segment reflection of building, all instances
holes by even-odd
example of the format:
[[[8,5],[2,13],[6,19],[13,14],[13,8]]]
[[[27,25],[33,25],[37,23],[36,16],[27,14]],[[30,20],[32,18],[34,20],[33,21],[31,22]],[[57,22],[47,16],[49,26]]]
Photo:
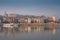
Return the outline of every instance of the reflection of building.
[[[53,29],[53,34],[57,33],[56,32],[56,29]]]
[[[28,32],[31,32],[31,28],[32,27],[28,26]]]
[[[44,30],[48,30],[51,31],[54,35],[56,33],[56,29],[54,28],[47,28]]]
[[[33,26],[32,28],[31,26],[31,30],[37,32],[44,31],[44,27]]]

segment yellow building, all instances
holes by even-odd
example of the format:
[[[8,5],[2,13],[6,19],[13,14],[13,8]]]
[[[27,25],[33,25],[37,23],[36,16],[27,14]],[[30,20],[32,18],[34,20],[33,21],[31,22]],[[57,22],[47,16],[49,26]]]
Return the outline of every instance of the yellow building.
[[[17,22],[23,23],[27,23],[27,19],[25,18],[21,18],[17,20],[19,21]]]

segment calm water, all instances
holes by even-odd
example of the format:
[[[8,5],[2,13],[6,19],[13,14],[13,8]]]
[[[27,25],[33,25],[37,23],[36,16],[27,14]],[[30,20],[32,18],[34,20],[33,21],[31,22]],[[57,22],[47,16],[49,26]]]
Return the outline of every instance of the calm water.
[[[36,31],[37,30],[28,32],[26,31],[22,32],[20,31],[16,32],[4,31],[0,31],[0,40],[60,40],[60,29],[50,29],[48,30]]]

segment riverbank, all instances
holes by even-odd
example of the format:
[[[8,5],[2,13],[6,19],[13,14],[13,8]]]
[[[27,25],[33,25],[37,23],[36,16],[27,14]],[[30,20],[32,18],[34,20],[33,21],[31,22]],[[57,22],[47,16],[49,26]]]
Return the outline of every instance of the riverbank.
[[[25,23],[20,23],[20,26],[31,26],[31,27],[35,26],[38,27],[36,26],[45,27],[50,27],[48,28],[52,27],[53,29],[53,27],[58,28],[60,28],[60,22],[59,24],[57,23],[33,23],[29,24]]]

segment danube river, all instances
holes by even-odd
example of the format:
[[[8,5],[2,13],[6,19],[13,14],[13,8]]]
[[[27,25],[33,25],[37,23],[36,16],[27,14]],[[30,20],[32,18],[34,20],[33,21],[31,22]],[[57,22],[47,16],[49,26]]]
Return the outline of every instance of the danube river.
[[[29,28],[25,27],[21,27],[17,30],[11,31],[11,30],[6,28],[5,30],[0,30],[0,40],[60,40],[60,29],[56,28],[49,28],[37,27],[27,27]]]

